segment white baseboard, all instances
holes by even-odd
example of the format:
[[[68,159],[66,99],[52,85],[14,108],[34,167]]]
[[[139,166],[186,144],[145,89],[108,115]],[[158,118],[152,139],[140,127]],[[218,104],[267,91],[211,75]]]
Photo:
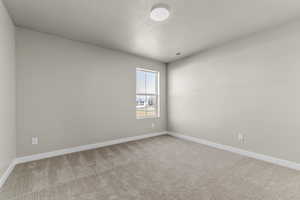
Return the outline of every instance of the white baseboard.
[[[289,168],[293,169],[298,170],[300,171],[300,164],[298,163],[269,156],[261,154],[248,151],[234,147],[226,145],[220,144],[194,137],[185,135],[178,133],[169,132],[168,135],[169,135],[186,140],[194,142],[212,147],[223,150],[249,157],[260,160],[278,165]]]
[[[151,133],[137,136],[122,138],[103,142],[92,144],[63,149],[50,152],[43,153],[31,155],[29,156],[20,157],[16,158],[15,162],[16,164],[28,162],[58,156],[77,152],[94,149],[107,146],[134,141],[135,141],[147,138],[158,136],[167,134],[167,132],[161,132],[157,133]]]
[[[8,167],[4,173],[0,178],[0,188],[3,186],[9,176],[13,170],[16,164],[15,160],[13,160]]]

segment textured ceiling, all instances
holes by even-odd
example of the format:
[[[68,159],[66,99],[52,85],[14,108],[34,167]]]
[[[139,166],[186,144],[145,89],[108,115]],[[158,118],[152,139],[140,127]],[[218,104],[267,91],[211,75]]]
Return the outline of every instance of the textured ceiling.
[[[169,62],[230,40],[280,24],[300,16],[300,0],[294,0],[182,0],[164,0],[160,1],[150,0],[3,0],[17,25],[39,31],[58,35],[75,40],[87,42],[104,47],[123,51],[142,56],[165,62]],[[155,22],[149,19],[149,13],[152,6],[157,3],[165,3],[169,5],[171,9],[171,17],[165,22]],[[181,52],[181,56],[175,56],[176,52]]]

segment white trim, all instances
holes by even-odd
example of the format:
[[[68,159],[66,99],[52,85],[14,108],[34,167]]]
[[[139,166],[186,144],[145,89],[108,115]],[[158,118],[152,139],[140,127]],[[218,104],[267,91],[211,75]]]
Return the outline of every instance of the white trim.
[[[155,73],[160,71],[156,70],[148,69],[147,67],[143,68],[137,67],[136,70],[148,72],[152,72]]]
[[[151,133],[137,136],[122,138],[103,142],[92,144],[63,149],[50,152],[43,153],[31,155],[29,156],[20,157],[16,158],[15,162],[16,164],[28,162],[58,156],[77,152],[94,149],[102,147],[109,146],[117,144],[124,143],[132,141],[135,141],[147,138],[163,135],[167,134],[167,132],[160,132],[158,133]]]
[[[300,163],[298,163],[286,160],[281,159],[266,155],[253,152],[226,145],[216,143],[206,140],[190,136],[184,135],[179,133],[169,132],[168,135],[169,135],[186,140],[205,145],[219,149],[227,151],[256,159],[271,163],[285,167],[293,169],[300,171]]]
[[[3,186],[9,176],[13,170],[16,164],[15,159],[10,163],[10,164],[6,170],[0,178],[0,188]]]

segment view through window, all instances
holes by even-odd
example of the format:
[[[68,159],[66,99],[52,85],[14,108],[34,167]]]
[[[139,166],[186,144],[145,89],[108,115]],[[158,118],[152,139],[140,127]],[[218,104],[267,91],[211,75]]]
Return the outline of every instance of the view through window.
[[[136,71],[136,119],[150,118],[154,118],[159,117],[159,72],[150,70],[137,68]]]

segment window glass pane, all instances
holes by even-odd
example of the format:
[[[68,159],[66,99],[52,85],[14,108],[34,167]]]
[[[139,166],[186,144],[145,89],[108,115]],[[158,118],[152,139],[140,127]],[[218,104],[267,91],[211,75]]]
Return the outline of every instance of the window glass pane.
[[[144,95],[136,95],[136,117],[139,118],[145,118],[146,116],[146,103],[147,97]]]
[[[141,69],[137,69],[136,72],[136,118],[138,119],[159,117],[159,113],[158,106],[159,102],[158,91],[158,72],[154,72]]]
[[[146,107],[146,117],[156,117],[157,115],[157,96],[147,96]]]
[[[146,87],[145,82],[146,84],[145,76],[146,78],[146,72],[138,70],[136,70],[136,93],[146,93]]]
[[[157,73],[153,72],[146,72],[146,93],[149,94],[155,94],[156,92],[156,77]]]

